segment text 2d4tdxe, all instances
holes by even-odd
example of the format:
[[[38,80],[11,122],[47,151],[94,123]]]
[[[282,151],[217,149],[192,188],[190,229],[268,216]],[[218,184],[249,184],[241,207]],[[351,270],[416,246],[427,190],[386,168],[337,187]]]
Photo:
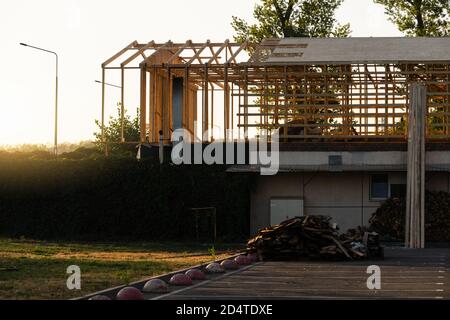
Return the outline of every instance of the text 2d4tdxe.
[[[263,305],[241,304],[237,305],[229,304],[223,304],[218,308],[207,306],[190,306],[185,304],[176,308],[176,315],[203,315],[206,319],[210,314],[233,315],[272,315],[273,310],[272,305]]]

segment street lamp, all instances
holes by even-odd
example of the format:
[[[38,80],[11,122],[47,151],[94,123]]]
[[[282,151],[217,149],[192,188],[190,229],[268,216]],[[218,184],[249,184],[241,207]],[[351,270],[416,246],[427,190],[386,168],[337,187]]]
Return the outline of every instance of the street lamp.
[[[103,84],[114,87],[118,88],[122,88],[122,87],[117,85],[111,84],[97,80],[95,80],[96,83]]]
[[[54,153],[56,159],[58,155],[58,138],[57,140],[58,134],[58,57],[57,53],[52,51],[37,47],[23,43],[20,43],[20,45],[34,49],[42,51],[49,53],[54,54],[56,58],[56,77],[55,108],[55,114],[54,135]]]

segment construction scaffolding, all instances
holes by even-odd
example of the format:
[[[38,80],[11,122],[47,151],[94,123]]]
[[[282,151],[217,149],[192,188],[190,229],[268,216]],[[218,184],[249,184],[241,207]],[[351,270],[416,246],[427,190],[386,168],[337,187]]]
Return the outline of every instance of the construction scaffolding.
[[[174,129],[184,128],[193,136],[205,142],[221,139],[245,140],[255,138],[270,138],[277,132],[282,142],[298,141],[303,142],[369,142],[374,141],[407,142],[409,91],[411,83],[421,83],[427,86],[426,139],[450,139],[450,38],[369,38],[323,39],[293,38],[288,39],[267,39],[259,44],[245,42],[241,44],[226,41],[222,43],[196,43],[192,42],[159,44],[152,41],[146,44],[132,43],[102,64],[102,127],[105,119],[105,83],[107,70],[118,68],[121,72],[121,108],[125,107],[124,81],[126,69],[140,69],[140,140],[129,143],[158,143],[161,134],[164,141],[169,142]],[[128,143],[125,139],[122,120],[121,143]]]

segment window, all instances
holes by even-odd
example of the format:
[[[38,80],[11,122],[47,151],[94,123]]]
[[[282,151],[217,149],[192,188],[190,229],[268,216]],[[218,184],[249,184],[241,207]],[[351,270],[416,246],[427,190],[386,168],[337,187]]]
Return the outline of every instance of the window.
[[[375,174],[371,176],[370,195],[371,200],[386,199],[389,197],[389,190],[388,175],[386,174]]]

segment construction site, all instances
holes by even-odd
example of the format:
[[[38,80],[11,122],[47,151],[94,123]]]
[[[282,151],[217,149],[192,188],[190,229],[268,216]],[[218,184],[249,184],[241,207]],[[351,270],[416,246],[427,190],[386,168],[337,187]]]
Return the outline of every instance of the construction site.
[[[233,139],[261,138],[262,132],[270,138],[271,133],[279,129],[281,141],[316,142],[405,142],[407,138],[407,121],[410,84],[419,82],[427,87],[427,119],[426,134],[427,140],[449,140],[449,83],[448,38],[363,38],[329,39],[288,38],[284,39],[267,39],[258,44],[247,42],[240,44],[230,42],[180,43],[133,42],[102,64],[103,82],[107,81],[107,73],[115,69],[121,71],[121,106],[126,107],[124,80],[128,69],[140,69],[140,97],[141,135],[140,141],[128,141],[135,143],[158,143],[160,130],[165,141],[170,141],[172,132],[179,128],[185,128],[195,135],[220,126],[220,131],[207,137],[206,141],[224,139],[227,130],[232,129],[238,133]],[[199,123],[198,132],[194,132],[194,120]],[[103,110],[106,89],[103,83]],[[122,136],[122,141],[109,141],[109,143],[125,142]]]
[[[450,188],[450,62],[448,38],[287,38],[264,40],[260,43],[205,42],[165,43],[139,43],[134,41],[102,64],[102,125],[104,121],[107,73],[118,70],[121,77],[121,108],[127,107],[125,82],[126,72],[132,69],[140,70],[140,141],[125,141],[123,131],[120,141],[103,141],[105,148],[111,143],[133,143],[158,153],[161,146],[171,148],[173,131],[184,129],[190,133],[190,142],[205,144],[220,141],[246,144],[256,139],[279,144],[279,173],[272,176],[259,176],[251,197],[250,234],[254,235],[260,229],[297,216],[308,215],[329,215],[345,230],[359,226],[366,226],[371,215],[389,197],[408,196],[408,232],[413,232],[408,242],[413,246],[424,247],[424,190],[449,192]],[[259,173],[262,165],[247,163],[228,167],[230,173]]]

